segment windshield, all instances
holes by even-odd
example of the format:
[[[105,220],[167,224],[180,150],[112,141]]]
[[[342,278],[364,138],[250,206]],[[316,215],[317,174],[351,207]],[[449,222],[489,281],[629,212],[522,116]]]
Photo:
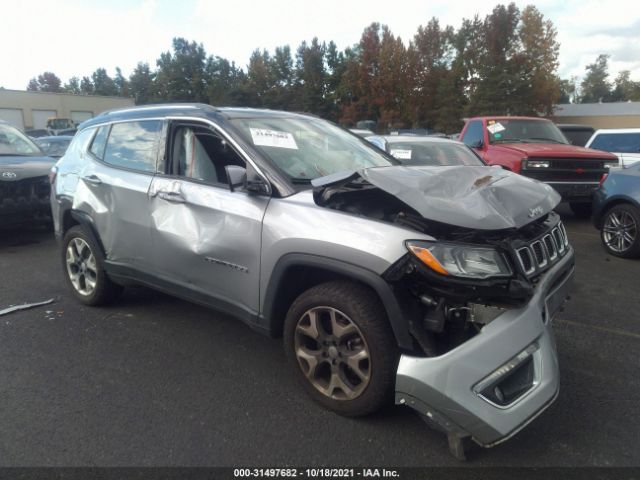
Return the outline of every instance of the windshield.
[[[37,146],[22,133],[12,126],[0,124],[0,155],[19,155],[26,156],[41,155],[41,152]]]
[[[618,153],[640,153],[640,132],[635,133],[616,133],[598,134],[592,142],[589,148]]]
[[[315,178],[340,172],[371,167],[395,165],[394,161],[353,135],[323,120],[308,118],[260,118],[241,118],[232,120],[233,125],[237,128],[244,139],[294,181],[306,183]]]
[[[53,157],[62,157],[66,151],[71,141],[71,136],[67,139],[36,139],[35,142],[41,149],[46,155]]]
[[[387,148],[389,153],[403,164],[408,165],[451,166],[481,166],[485,164],[466,146],[451,142],[437,141],[409,141],[395,142],[388,142]]]
[[[518,142],[527,143],[555,143],[568,144],[568,142],[562,133],[555,124],[550,121],[544,120],[510,119],[502,119],[498,120],[489,120],[486,127],[489,135],[489,144]]]

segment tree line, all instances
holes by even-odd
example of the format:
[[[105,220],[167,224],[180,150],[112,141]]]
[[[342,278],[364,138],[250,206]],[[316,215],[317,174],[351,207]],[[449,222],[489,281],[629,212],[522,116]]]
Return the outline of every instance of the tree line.
[[[400,127],[429,128],[448,133],[459,131],[463,117],[475,115],[550,115],[557,101],[607,101],[636,99],[640,90],[640,82],[630,81],[629,72],[622,72],[613,85],[607,82],[607,56],[601,56],[589,67],[583,82],[578,86],[575,78],[562,80],[557,76],[559,46],[555,26],[534,6],[530,5],[521,10],[513,3],[497,6],[484,18],[464,19],[458,29],[441,25],[436,17],[420,28],[407,44],[385,25],[374,23],[365,28],[358,43],[341,51],[333,41],[322,42],[317,38],[302,42],[294,52],[288,45],[275,48],[273,52],[258,49],[253,52],[245,70],[227,59],[207,53],[202,44],[175,37],[171,49],[161,54],[153,68],[147,63],[139,63],[127,79],[118,67],[112,78],[103,67],[88,76],[71,78],[64,84],[53,72],[46,72],[29,81],[28,90],[133,97],[136,104],[167,102],[201,102],[217,105],[258,107],[309,112],[350,127],[360,120],[374,120],[381,130]]]

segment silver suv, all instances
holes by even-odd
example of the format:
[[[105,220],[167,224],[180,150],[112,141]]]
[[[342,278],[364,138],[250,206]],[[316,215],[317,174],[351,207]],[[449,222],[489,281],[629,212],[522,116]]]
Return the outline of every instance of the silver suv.
[[[365,415],[391,402],[411,407],[448,434],[451,451],[462,458],[467,437],[486,447],[501,442],[526,425],[555,399],[560,382],[551,319],[564,303],[573,271],[574,255],[559,217],[553,211],[560,198],[551,187],[501,169],[482,166],[408,167],[353,134],[315,117],[284,112],[199,105],[165,105],[108,112],[82,124],[69,149],[53,170],[52,209],[66,281],[77,300],[92,306],[113,300],[127,284],[142,284],[230,313],[268,336],[281,336],[293,370],[311,396],[325,407],[344,415]]]

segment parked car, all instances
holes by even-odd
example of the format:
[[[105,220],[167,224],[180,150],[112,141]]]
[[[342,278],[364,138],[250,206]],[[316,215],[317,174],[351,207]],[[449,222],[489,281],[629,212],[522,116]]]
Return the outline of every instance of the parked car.
[[[640,161],[640,128],[627,128],[623,129],[600,129],[595,132],[587,142],[587,147],[594,149],[614,153],[617,157],[616,162],[612,163],[612,166],[626,167]]]
[[[75,129],[76,126],[72,119],[68,118],[49,118],[46,124],[46,128],[50,135],[57,135],[64,130]]]
[[[0,121],[0,221],[4,226],[44,220],[50,221],[49,193],[50,189],[48,174],[55,161],[43,154],[41,150],[25,135],[17,129],[7,123]]]
[[[584,147],[593,134],[595,130],[593,127],[587,125],[573,124],[557,124],[558,127],[563,134],[572,145],[580,146]]]
[[[69,145],[73,137],[71,136],[50,136],[46,137],[40,137],[35,139],[34,142],[42,151],[46,155],[55,158],[59,158],[63,156]]]
[[[613,255],[625,258],[640,257],[640,237],[639,233],[640,221],[640,163],[636,163],[628,168],[612,170],[594,195],[594,212],[593,221],[595,226],[600,230],[602,243],[607,252]]]
[[[563,200],[568,201],[574,214],[579,217],[588,218],[591,214],[593,192],[608,169],[605,164],[617,161],[610,153],[570,145],[554,123],[546,119],[534,117],[479,117],[469,119],[461,134],[461,140],[470,147],[474,148],[489,165],[497,165],[522,175],[542,181],[556,189],[561,195]]]
[[[452,166],[457,165],[483,166],[487,164],[471,149],[462,143],[440,137],[424,136],[401,136],[389,135],[387,136],[376,136],[366,137],[369,141],[395,158],[404,165]]]
[[[66,283],[77,300],[91,306],[114,300],[125,284],[140,283],[232,314],[259,331],[272,336],[282,336],[292,371],[315,401],[340,414],[354,416],[372,413],[392,400],[411,407],[448,432],[452,451],[460,457],[463,438],[471,437],[483,446],[492,446],[519,431],[556,399],[560,382],[551,320],[566,299],[575,258],[560,218],[553,210],[561,199],[551,187],[504,170],[483,166],[409,167],[323,119],[288,112],[195,105],[168,105],[109,112],[83,123],[64,157],[54,166],[51,204]]]

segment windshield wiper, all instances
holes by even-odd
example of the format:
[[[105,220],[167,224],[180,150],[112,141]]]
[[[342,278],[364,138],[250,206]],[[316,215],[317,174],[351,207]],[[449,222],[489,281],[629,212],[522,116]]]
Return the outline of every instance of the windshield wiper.
[[[311,183],[311,179],[305,178],[291,178],[291,182],[294,184],[309,184]]]

